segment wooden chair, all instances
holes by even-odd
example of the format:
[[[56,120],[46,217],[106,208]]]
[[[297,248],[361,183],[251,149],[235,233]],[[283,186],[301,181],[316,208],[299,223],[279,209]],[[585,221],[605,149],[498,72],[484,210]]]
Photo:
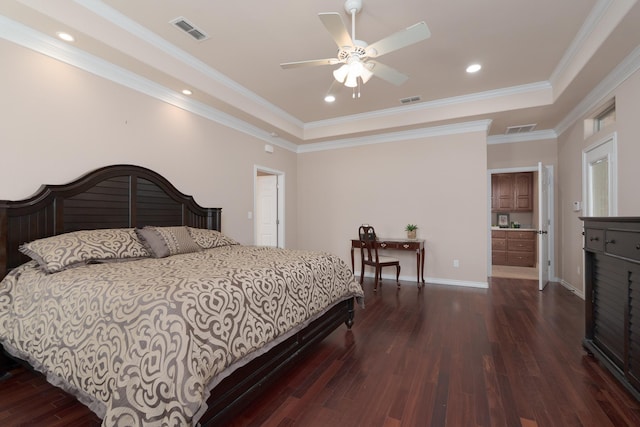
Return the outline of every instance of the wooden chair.
[[[374,228],[371,226],[359,226],[359,235],[361,246],[361,274],[360,283],[363,284],[365,266],[373,266],[375,269],[375,277],[374,292],[377,292],[378,282],[382,279],[381,275],[383,267],[392,266],[396,266],[396,280],[398,288],[400,287],[399,278],[401,267],[398,259],[386,256],[380,256],[378,253],[378,244]]]

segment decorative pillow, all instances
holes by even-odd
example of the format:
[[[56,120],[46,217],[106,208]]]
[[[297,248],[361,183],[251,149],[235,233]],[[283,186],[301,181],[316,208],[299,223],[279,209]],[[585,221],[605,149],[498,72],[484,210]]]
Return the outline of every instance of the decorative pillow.
[[[190,234],[186,226],[166,227],[157,227],[147,226],[141,229],[136,229],[136,232],[145,246],[154,257],[161,258],[173,255],[200,251],[201,247],[196,243]]]
[[[138,239],[134,229],[100,229],[98,230],[86,230],[67,233],[40,239],[21,245],[19,250],[36,261],[43,270],[48,273],[54,273],[76,265],[105,260],[132,258],[149,257],[149,253]]]
[[[188,227],[189,232],[197,244],[204,249],[214,248],[216,247],[232,245],[238,245],[238,242],[216,230],[194,228],[192,227]]]

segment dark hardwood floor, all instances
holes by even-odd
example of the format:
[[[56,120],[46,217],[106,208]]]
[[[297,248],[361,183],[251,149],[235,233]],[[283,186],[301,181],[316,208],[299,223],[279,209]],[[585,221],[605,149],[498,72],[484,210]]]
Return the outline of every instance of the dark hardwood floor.
[[[372,293],[373,282],[365,281],[366,309],[357,309],[354,330],[349,331],[343,326],[331,334],[285,377],[270,388],[233,422],[232,426],[480,426],[586,426],[600,427],[640,426],[640,404],[614,380],[612,376],[582,349],[584,301],[558,284],[551,283],[543,292],[538,292],[536,281],[494,278],[488,290],[446,286],[428,285],[419,292],[413,283],[404,283],[398,292],[393,282],[386,279],[377,294]],[[0,426],[97,426],[100,422],[90,411],[63,392],[48,384],[41,376],[19,367],[10,378],[0,382]]]

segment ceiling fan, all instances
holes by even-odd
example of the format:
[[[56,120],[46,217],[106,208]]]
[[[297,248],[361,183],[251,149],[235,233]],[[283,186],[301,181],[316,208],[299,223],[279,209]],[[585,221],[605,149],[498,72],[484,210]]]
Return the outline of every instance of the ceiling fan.
[[[409,77],[396,70],[373,59],[388,53],[429,38],[431,34],[425,22],[420,22],[369,45],[363,41],[356,39],[355,32],[355,15],[362,10],[362,0],[346,0],[344,8],[351,15],[352,25],[352,35],[348,33],[340,14],[335,12],[319,13],[319,17],[339,48],[337,57],[333,58],[291,62],[280,64],[283,69],[314,66],[344,64],[333,72],[334,79],[347,87],[354,88],[359,87],[360,81],[364,85],[373,75],[396,85],[402,85]]]

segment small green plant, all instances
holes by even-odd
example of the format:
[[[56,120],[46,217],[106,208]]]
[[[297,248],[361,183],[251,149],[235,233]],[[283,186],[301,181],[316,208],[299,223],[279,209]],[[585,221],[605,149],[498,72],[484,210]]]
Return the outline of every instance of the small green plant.
[[[410,231],[414,231],[418,229],[418,226],[414,224],[407,224],[406,228],[405,226],[405,231],[410,232]]]

